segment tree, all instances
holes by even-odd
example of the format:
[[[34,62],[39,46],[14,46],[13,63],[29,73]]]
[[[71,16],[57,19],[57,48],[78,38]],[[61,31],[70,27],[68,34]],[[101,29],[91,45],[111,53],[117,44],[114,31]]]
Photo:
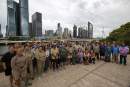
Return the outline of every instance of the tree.
[[[129,22],[125,24],[120,26],[120,27],[112,31],[106,39],[107,41],[111,41],[124,42],[129,45],[130,45],[130,22]]]

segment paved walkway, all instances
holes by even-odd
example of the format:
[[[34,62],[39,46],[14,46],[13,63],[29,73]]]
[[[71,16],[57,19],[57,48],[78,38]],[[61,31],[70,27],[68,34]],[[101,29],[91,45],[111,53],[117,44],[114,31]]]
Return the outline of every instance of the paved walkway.
[[[127,66],[117,64],[113,63],[106,63],[102,61],[97,61],[95,65],[70,65],[66,67],[67,68],[59,71],[54,72],[50,71],[49,72],[42,75],[41,79],[36,79],[33,81],[33,85],[29,87],[129,87],[130,85],[130,55],[128,58],[128,62]],[[8,84],[7,77],[5,77],[3,73],[1,74],[0,75],[0,87],[9,87]]]

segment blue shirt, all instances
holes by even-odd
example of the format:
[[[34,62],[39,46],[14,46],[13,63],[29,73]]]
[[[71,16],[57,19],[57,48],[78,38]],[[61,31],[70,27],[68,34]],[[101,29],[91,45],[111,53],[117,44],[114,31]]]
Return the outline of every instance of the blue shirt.
[[[119,48],[117,47],[113,47],[112,50],[113,54],[117,54],[115,55],[119,54]]]

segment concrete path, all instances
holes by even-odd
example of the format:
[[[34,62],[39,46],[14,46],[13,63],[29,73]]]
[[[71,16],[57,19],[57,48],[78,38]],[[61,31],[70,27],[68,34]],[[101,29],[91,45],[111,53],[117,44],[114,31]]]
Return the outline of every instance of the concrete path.
[[[41,79],[37,79],[33,80],[33,85],[28,87],[130,87],[130,55],[128,58],[128,62],[127,66],[117,64],[113,63],[106,63],[102,61],[96,61],[96,63],[94,66],[93,64],[89,65],[72,65],[66,66],[66,69],[63,69],[59,71],[54,72],[50,70],[48,73],[44,73],[41,77]],[[5,74],[1,73],[0,76],[0,87],[9,87],[8,78],[3,75]]]

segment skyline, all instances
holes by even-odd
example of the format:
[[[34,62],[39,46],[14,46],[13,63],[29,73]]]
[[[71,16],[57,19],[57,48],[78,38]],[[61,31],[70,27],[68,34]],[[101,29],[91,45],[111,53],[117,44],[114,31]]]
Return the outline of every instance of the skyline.
[[[108,33],[114,29],[118,28],[120,25],[130,21],[130,13],[128,10],[130,6],[130,1],[128,0],[110,0],[92,0],[94,1],[86,0],[55,0],[55,3],[54,0],[29,0],[29,18],[31,21],[32,14],[36,12],[41,12],[43,16],[42,18],[43,24],[42,22],[43,31],[51,29],[57,30],[57,23],[61,23],[62,28],[67,27],[72,31],[73,29],[73,25],[75,24],[78,26],[83,25],[87,26],[87,22],[89,21],[93,23],[94,27],[94,37],[102,37],[102,30],[104,26],[104,31],[108,36]],[[0,23],[2,26],[2,32],[5,32],[6,28],[5,26],[7,21],[6,16],[6,0],[1,0],[0,7],[1,10],[0,15]],[[16,1],[18,0],[14,0]],[[56,10],[53,10],[54,9]]]

